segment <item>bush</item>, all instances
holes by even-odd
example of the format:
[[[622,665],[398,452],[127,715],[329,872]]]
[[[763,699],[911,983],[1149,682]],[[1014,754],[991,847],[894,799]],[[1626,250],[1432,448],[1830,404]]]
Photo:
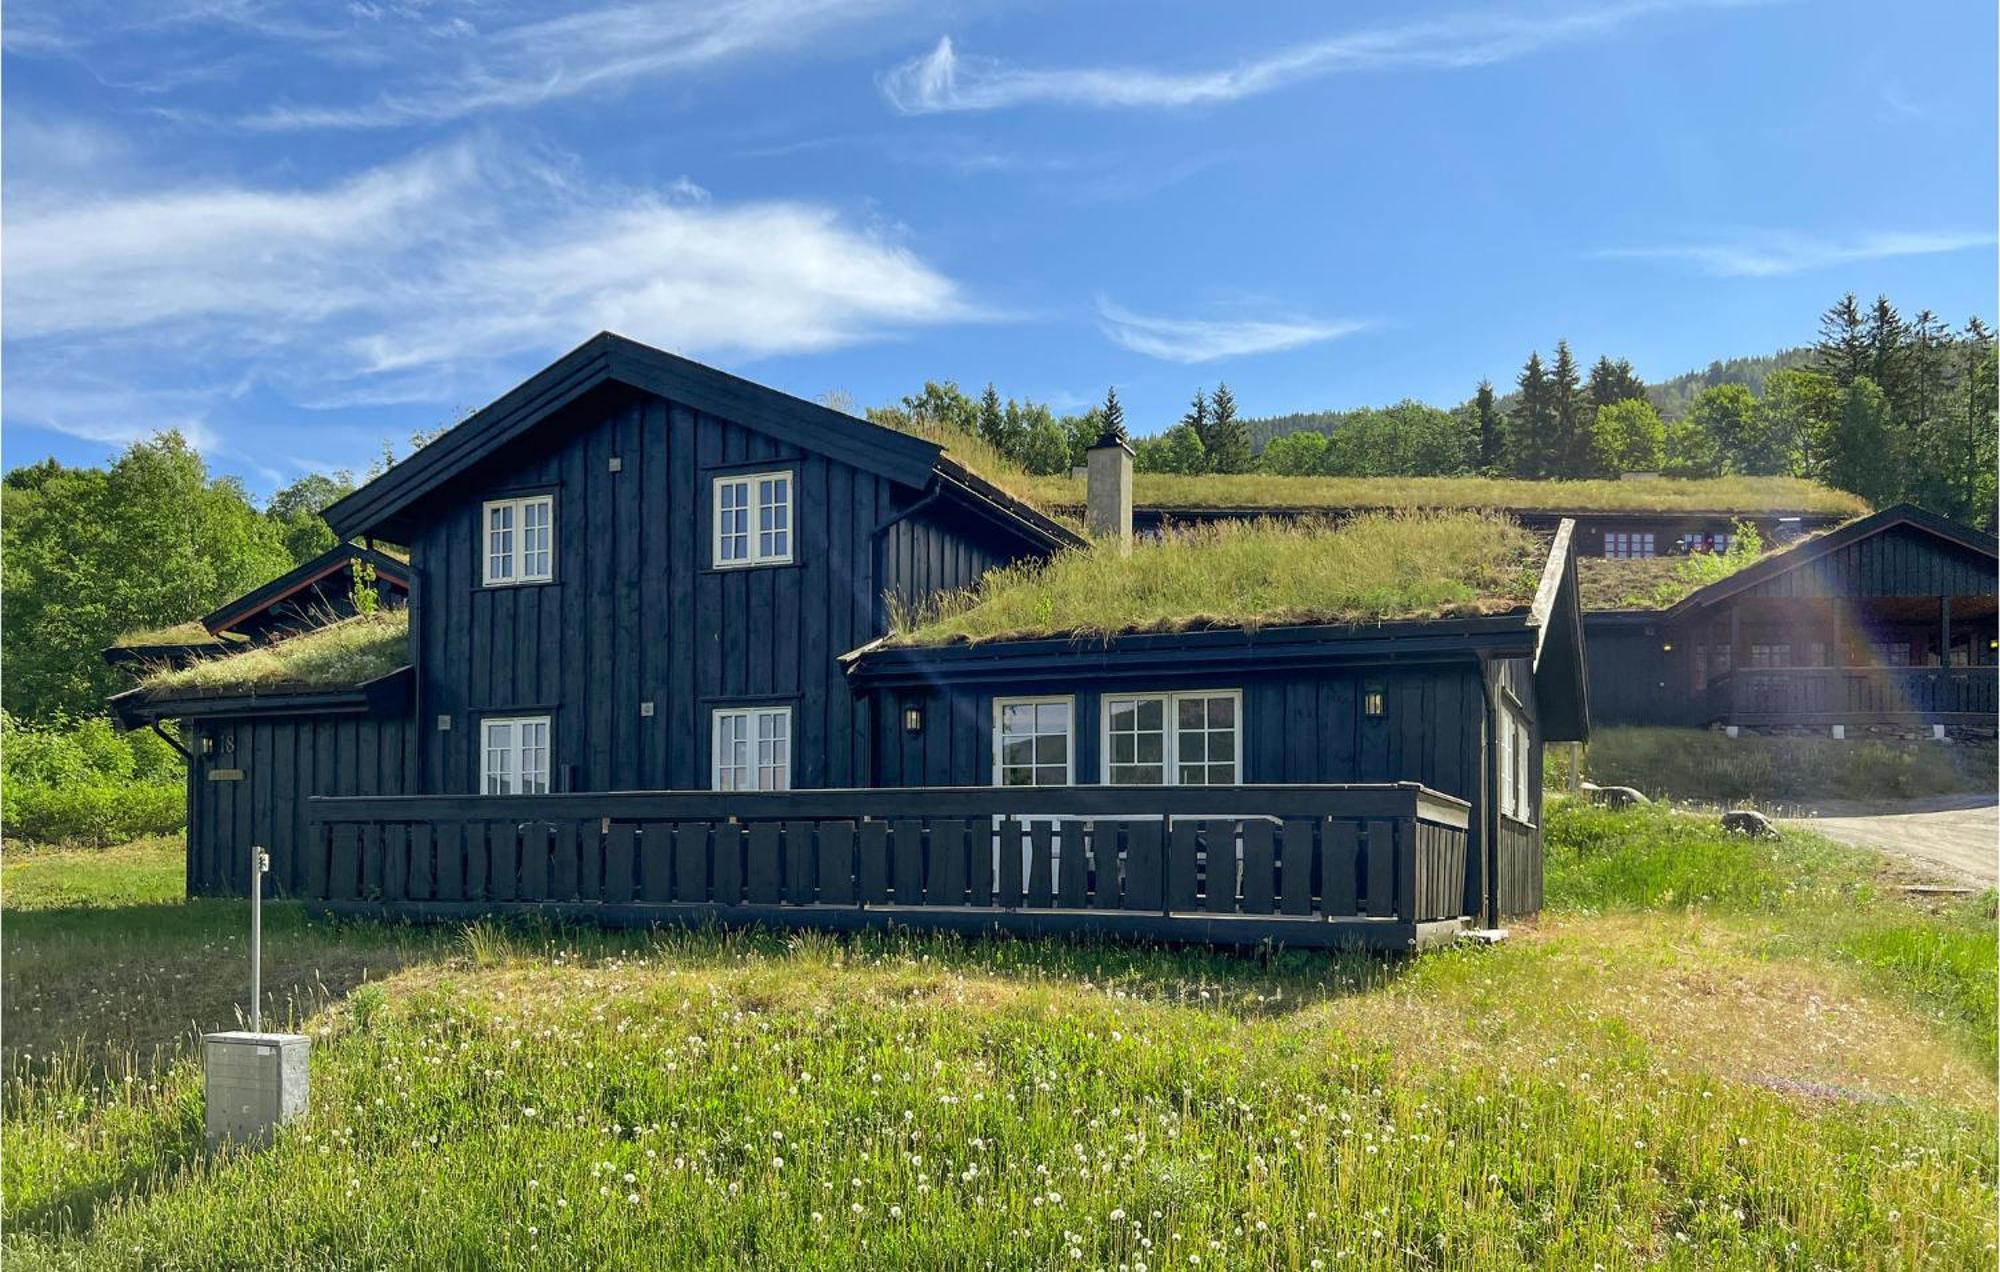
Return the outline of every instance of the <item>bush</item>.
[[[75,721],[59,717],[39,726],[25,725],[0,712],[0,829],[9,837],[32,842],[102,846],[149,834],[170,833],[186,825],[186,801],[183,760],[172,748],[151,732],[118,733],[109,720],[98,716]]]

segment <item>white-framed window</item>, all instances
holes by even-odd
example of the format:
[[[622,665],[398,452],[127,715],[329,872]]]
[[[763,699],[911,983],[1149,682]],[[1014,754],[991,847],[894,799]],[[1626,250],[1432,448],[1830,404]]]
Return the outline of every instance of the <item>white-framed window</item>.
[[[1234,784],[1241,779],[1241,694],[1234,690],[1108,694],[1101,701],[1104,781],[1113,785],[1199,785]]]
[[[482,584],[486,587],[551,581],[553,574],[553,495],[542,495],[489,501],[483,504]]]
[[[1750,647],[1749,667],[1754,668],[1779,668],[1791,665],[1791,647],[1789,643],[1779,642],[1775,643],[1753,643]]]
[[[719,791],[752,790],[790,790],[792,712],[789,706],[717,708],[713,713],[712,734],[712,787]]]
[[[1074,779],[1074,701],[1068,697],[1042,698],[999,698],[994,701],[994,729],[993,784],[1007,786],[1069,785]]]
[[[790,471],[718,476],[714,479],[712,496],[714,521],[713,564],[718,568],[791,563],[793,559],[793,479]]]
[[[541,794],[549,790],[550,753],[550,717],[544,716],[490,717],[481,721],[481,790],[488,795]]]
[[[1500,807],[1502,814],[1522,822],[1531,821],[1530,777],[1531,745],[1529,728],[1511,707],[1503,707],[1498,727]]]
[[[1650,558],[1656,555],[1655,532],[1636,532],[1610,531],[1605,534],[1605,557],[1610,558],[1632,559],[1637,558]]]

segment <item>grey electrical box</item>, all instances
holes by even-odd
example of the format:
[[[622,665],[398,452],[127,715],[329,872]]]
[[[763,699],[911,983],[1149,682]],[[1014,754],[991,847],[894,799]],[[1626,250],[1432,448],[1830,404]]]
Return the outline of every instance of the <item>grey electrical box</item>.
[[[206,1085],[206,1138],[211,1147],[227,1141],[246,1146],[267,1146],[277,1125],[304,1114],[308,1107],[310,1038],[306,1035],[230,1031],[203,1035]]]

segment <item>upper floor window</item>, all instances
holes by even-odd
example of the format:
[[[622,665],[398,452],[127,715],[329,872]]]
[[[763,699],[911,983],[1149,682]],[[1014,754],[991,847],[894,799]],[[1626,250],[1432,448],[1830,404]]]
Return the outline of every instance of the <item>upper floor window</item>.
[[[550,581],[553,576],[553,496],[546,495],[488,501],[483,505],[484,543],[482,581],[485,586],[493,586]]]
[[[789,707],[718,708],[713,714],[713,789],[720,791],[790,790],[791,711]]]
[[[549,716],[487,718],[481,722],[481,790],[490,795],[540,794],[549,790]]]
[[[1005,786],[1069,785],[1073,779],[1072,701],[1067,697],[1034,699],[997,699],[994,704],[994,784]]]
[[[792,476],[790,471],[720,476],[713,481],[714,529],[713,563],[717,568],[788,563],[793,559],[792,506]]]
[[[1239,780],[1240,696],[1235,690],[1105,697],[1104,704],[1105,781],[1115,785],[1176,784],[1191,785],[1230,784]]]

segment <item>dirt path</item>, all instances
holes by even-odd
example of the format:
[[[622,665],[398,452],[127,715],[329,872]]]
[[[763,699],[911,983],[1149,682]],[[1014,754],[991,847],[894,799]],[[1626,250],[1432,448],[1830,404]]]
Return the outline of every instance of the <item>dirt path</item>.
[[[1895,854],[1990,887],[2000,882],[2000,803],[1991,795],[1870,804],[1823,802],[1818,807],[1819,817],[1788,819],[1789,824],[1810,828],[1839,841]]]

